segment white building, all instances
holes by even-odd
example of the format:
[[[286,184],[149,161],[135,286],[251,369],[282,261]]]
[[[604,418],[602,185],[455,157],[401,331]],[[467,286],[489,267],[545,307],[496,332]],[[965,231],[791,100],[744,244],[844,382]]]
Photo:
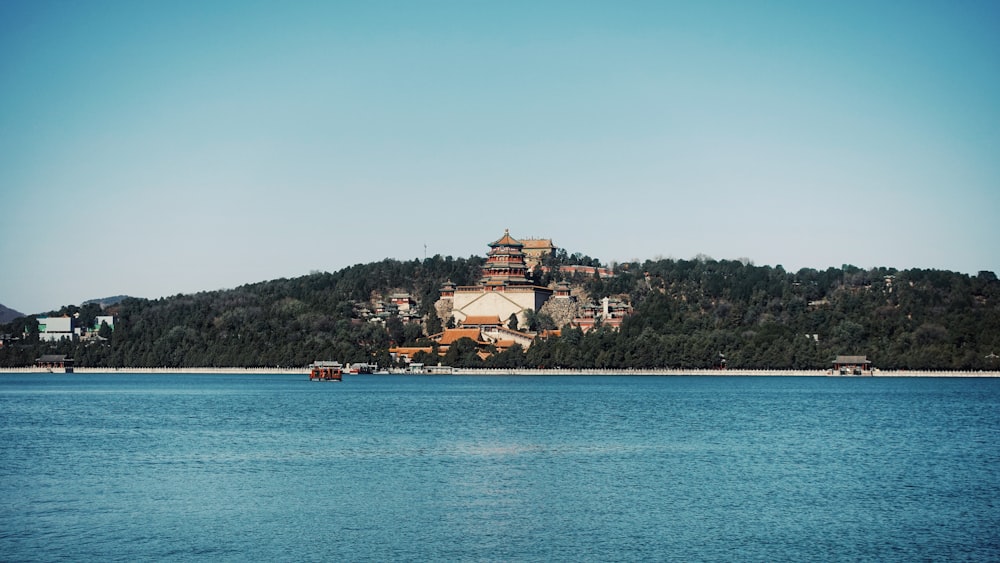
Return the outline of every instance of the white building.
[[[58,341],[64,339],[71,339],[75,335],[79,336],[79,329],[74,329],[73,324],[73,317],[38,317],[39,339],[43,341]]]

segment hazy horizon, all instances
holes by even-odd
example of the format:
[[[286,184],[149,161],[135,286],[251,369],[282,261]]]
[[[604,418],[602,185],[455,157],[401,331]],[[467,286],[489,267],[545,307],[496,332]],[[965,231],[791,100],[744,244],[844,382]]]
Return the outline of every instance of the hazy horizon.
[[[1000,270],[1000,6],[994,2],[775,2],[289,2],[10,2],[0,5],[0,303],[29,315],[122,293],[147,298],[214,290],[394,258],[480,255],[508,228],[516,238],[552,238],[558,246],[609,262],[666,258],[746,259],[787,269],[841,267],[931,268],[972,274]]]

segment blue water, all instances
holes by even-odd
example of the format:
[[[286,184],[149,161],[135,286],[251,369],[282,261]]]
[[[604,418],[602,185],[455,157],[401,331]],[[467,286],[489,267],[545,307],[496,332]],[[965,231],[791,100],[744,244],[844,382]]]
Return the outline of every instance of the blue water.
[[[618,377],[348,376],[343,383],[310,383],[304,375],[0,375],[0,560],[371,560],[556,560],[797,561],[820,560],[1000,560],[1000,379],[958,379]]]

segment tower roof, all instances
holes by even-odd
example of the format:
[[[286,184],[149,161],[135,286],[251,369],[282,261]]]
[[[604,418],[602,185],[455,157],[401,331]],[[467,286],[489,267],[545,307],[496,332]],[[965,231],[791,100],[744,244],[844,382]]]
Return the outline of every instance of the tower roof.
[[[519,247],[523,248],[524,244],[516,239],[510,236],[509,229],[505,229],[504,236],[488,245],[491,247],[504,246]]]

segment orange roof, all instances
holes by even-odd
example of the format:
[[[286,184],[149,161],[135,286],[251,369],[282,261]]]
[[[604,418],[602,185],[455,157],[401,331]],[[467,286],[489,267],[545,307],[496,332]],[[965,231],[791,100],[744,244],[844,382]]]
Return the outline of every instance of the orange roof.
[[[505,229],[505,232],[503,237],[492,243],[488,246],[519,246],[524,247],[523,243],[514,238],[509,235],[509,229]]]
[[[432,353],[432,347],[393,347],[389,349],[389,353],[409,355],[411,356],[419,351],[423,351],[428,353]]]
[[[450,345],[462,338],[469,338],[477,342],[480,342],[480,333],[479,329],[446,329],[440,334],[439,344],[446,345]]]
[[[554,246],[551,239],[527,239],[522,241],[524,248],[530,248],[545,249],[554,248]]]
[[[492,316],[469,316],[460,324],[465,325],[487,325],[491,326],[500,325],[501,323],[498,315],[494,315]]]

